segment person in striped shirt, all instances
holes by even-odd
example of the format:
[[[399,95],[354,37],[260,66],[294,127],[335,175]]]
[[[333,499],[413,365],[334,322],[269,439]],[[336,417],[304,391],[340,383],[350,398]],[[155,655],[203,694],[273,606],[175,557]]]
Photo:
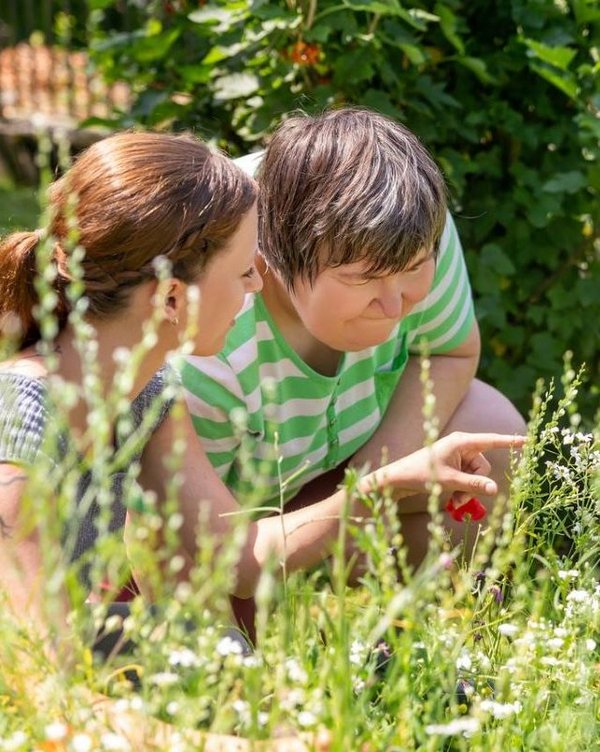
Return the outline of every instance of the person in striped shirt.
[[[497,391],[474,378],[479,358],[480,342],[466,266],[454,222],[448,212],[443,176],[419,140],[402,125],[368,110],[344,108],[315,117],[291,117],[278,128],[265,151],[237,161],[248,173],[257,175],[260,187],[259,266],[263,276],[263,292],[248,296],[220,354],[209,357],[190,356],[180,368],[193,423],[213,467],[241,504],[253,507],[293,509],[321,499],[334,490],[346,464],[380,466],[383,452],[391,459],[404,456],[424,445],[419,349],[425,345],[430,359],[437,418],[442,435],[455,430],[523,433],[524,423],[510,402]],[[404,500],[399,507],[413,562],[419,561],[427,548],[426,501],[424,495]],[[509,453],[505,448],[491,452],[494,478],[505,492]]]

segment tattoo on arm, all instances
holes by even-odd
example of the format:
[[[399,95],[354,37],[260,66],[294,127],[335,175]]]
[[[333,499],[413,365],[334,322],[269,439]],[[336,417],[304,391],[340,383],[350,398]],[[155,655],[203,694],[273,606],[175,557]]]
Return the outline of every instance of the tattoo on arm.
[[[0,539],[6,539],[11,537],[11,526],[6,523],[0,514]],[[12,483],[24,481],[28,478],[26,475],[17,475],[7,480],[0,481],[0,487],[9,487]]]

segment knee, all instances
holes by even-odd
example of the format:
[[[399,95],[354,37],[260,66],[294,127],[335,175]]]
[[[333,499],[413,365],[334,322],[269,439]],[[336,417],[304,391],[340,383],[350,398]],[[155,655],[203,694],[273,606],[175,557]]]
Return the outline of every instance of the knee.
[[[491,432],[509,434],[526,434],[527,427],[526,422],[509,399],[495,388],[479,380],[474,379],[465,397],[453,415],[444,433],[456,430],[475,432]]]

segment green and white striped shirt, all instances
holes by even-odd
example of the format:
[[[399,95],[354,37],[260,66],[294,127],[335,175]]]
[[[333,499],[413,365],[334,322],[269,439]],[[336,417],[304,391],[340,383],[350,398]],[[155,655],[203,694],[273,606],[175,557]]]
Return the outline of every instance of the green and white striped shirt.
[[[359,352],[344,353],[335,376],[324,376],[307,365],[284,339],[271,318],[260,293],[248,296],[222,352],[212,357],[189,356],[180,366],[187,401],[195,428],[216,471],[242,504],[251,506],[277,505],[292,498],[304,484],[351,457],[373,434],[379,426],[406,365],[410,352],[418,351],[420,342],[426,339],[429,352],[433,355],[450,351],[467,338],[474,320],[472,297],[461,246],[453,221],[448,214],[437,261],[435,277],[430,292],[394,330],[386,342]]]

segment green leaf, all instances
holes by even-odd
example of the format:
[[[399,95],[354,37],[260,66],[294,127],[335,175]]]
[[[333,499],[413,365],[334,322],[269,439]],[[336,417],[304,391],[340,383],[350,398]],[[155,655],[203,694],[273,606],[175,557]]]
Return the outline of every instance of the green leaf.
[[[188,15],[188,19],[193,23],[203,25],[205,24],[214,27],[214,32],[224,32],[229,30],[237,21],[240,15],[230,10],[214,6],[207,6],[194,11]]]
[[[577,51],[569,47],[554,47],[543,44],[534,40],[526,38],[522,40],[529,49],[528,54],[537,58],[561,70],[566,71],[569,65],[577,53]]]
[[[440,20],[440,26],[444,35],[461,55],[464,55],[465,51],[464,45],[462,40],[457,33],[457,16],[446,6],[439,2],[434,5],[434,10]]]
[[[496,85],[499,81],[488,72],[486,64],[482,59],[466,56],[458,57],[456,59],[459,64],[473,72],[475,75],[482,83]]]
[[[401,15],[403,11],[398,0],[369,0],[366,2],[360,2],[360,0],[343,0],[343,4],[355,11],[365,11],[376,14],[383,15]]]
[[[202,65],[213,65],[236,55],[245,48],[242,44],[233,44],[228,46],[224,46],[218,45],[212,48],[207,54],[202,61]]]
[[[249,96],[257,91],[260,87],[260,82],[257,76],[247,73],[232,73],[215,79],[214,84],[214,97],[215,101],[225,101]]]
[[[557,174],[542,185],[542,190],[548,193],[564,193],[573,194],[587,186],[587,178],[581,171],[575,170]]]
[[[576,81],[572,75],[568,75],[562,74],[546,66],[536,64],[532,64],[532,69],[542,77],[561,90],[572,99],[576,99],[579,92],[579,87]]]
[[[498,244],[490,243],[483,246],[480,253],[481,260],[481,264],[495,270],[497,277],[502,276],[511,276],[515,274],[516,270],[512,261]]]

